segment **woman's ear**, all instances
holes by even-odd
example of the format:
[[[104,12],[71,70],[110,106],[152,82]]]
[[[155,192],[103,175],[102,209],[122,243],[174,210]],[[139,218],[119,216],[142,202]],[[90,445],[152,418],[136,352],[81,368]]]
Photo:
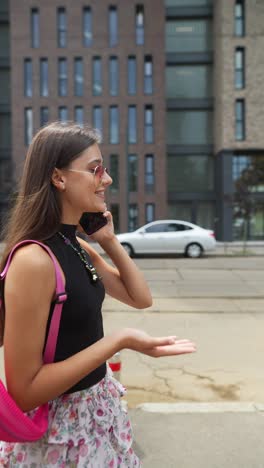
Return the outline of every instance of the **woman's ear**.
[[[60,169],[55,168],[52,174],[51,179],[52,184],[60,191],[65,191],[65,180],[63,175]]]

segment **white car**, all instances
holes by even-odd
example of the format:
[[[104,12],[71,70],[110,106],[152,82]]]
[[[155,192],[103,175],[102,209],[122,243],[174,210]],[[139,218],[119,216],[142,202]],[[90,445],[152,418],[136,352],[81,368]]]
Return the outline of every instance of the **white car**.
[[[132,232],[119,234],[117,236],[120,242],[131,257],[138,254],[170,254],[181,253],[188,257],[195,258],[200,257],[204,252],[215,249],[216,243],[214,232],[200,227],[191,223],[178,220],[170,219],[168,220],[160,220],[151,222]]]

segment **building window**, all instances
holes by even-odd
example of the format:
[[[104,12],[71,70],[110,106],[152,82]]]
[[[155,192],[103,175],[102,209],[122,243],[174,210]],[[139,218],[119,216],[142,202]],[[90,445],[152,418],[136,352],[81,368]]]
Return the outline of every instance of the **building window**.
[[[84,7],[83,10],[83,45],[86,47],[88,47],[92,45],[92,12],[90,7]]]
[[[195,145],[193,144],[201,145],[212,144],[213,140],[213,115],[212,111],[204,110],[179,110],[175,111],[173,110],[167,112],[166,118],[167,120],[166,124],[167,134],[167,144],[172,145]]]
[[[168,155],[167,162],[167,182],[168,192],[206,192],[214,190],[214,159],[212,156],[204,155],[189,155],[177,154],[177,156],[173,155]]]
[[[144,93],[147,94],[152,94],[153,92],[153,66],[152,57],[151,55],[147,55],[145,56],[144,67]]]
[[[245,49],[242,47],[237,47],[235,51],[235,88],[238,89],[243,89],[245,86]]]
[[[83,96],[83,87],[84,83],[83,70],[83,59],[81,58],[75,58],[74,61],[74,92],[75,96]]]
[[[145,107],[144,126],[144,139],[145,143],[153,143],[154,141],[153,119],[153,106],[151,105],[146,105]]]
[[[110,186],[110,190],[113,194],[114,193],[118,192],[119,188],[119,159],[118,155],[114,154],[111,154],[110,157],[110,175],[113,181],[111,185]]]
[[[165,6],[168,7],[172,7],[179,6],[177,7],[188,6],[192,6],[190,7],[199,6],[210,6],[212,5],[214,0],[165,0]]]
[[[166,23],[166,52],[170,53],[199,52],[203,52],[203,53],[212,51],[213,47],[212,21],[208,19],[179,19],[175,20],[168,20]]]
[[[31,11],[31,47],[34,48],[38,48],[40,45],[40,33],[39,14],[39,10],[36,8],[32,8]]]
[[[128,143],[133,144],[137,143],[137,110],[135,105],[131,105],[129,106],[128,107]]]
[[[145,206],[145,219],[146,223],[149,223],[155,220],[155,204],[153,203],[147,203]]]
[[[25,134],[24,132],[25,145],[27,146],[30,144],[33,137],[33,113],[32,108],[25,108],[24,113],[24,126]]]
[[[76,123],[80,126],[83,126],[84,122],[84,111],[82,106],[75,106],[74,111],[74,119]]]
[[[40,110],[40,125],[41,127],[47,124],[49,120],[49,108],[45,106],[46,107],[41,107]]]
[[[118,95],[119,83],[119,71],[118,58],[116,57],[110,57],[109,62],[109,91],[111,96],[116,96]]]
[[[116,233],[120,232],[120,223],[119,208],[119,204],[111,204],[111,212],[113,219],[114,228]]]
[[[117,8],[113,6],[112,5],[109,9],[109,43],[110,47],[113,47],[117,45],[118,41],[118,17]]]
[[[62,7],[61,7],[57,9],[57,37],[58,47],[63,48],[65,48],[67,44],[67,24],[66,9]]]
[[[135,154],[129,154],[128,157],[128,188],[129,192],[137,192],[138,188],[138,156]]]
[[[139,45],[143,45],[144,43],[144,6],[142,5],[136,5],[136,44]]]
[[[239,141],[245,140],[245,103],[244,99],[237,99],[235,103],[235,138],[238,142]]]
[[[63,122],[67,122],[68,120],[68,110],[66,106],[61,106],[60,105],[59,110],[58,116],[60,121]]]
[[[109,123],[110,126],[109,131],[109,139],[111,144],[118,144],[119,142],[119,111],[118,106],[110,106]]]
[[[24,96],[28,97],[32,97],[33,93],[32,74],[32,60],[30,59],[24,59]]]
[[[209,98],[213,97],[213,84],[212,65],[205,64],[193,65],[195,64],[187,65],[168,65],[166,68],[166,98],[173,98],[187,99],[192,98]]]
[[[137,94],[136,93],[137,87],[137,76],[136,57],[134,56],[129,56],[128,59],[127,81],[128,87],[128,94],[133,95]]]
[[[240,37],[245,35],[245,7],[244,0],[236,0],[235,5],[235,36],[239,36]]]
[[[145,191],[149,193],[154,192],[155,177],[154,168],[154,155],[150,154],[146,154],[148,155],[145,155],[145,178],[144,176],[145,184]]]
[[[98,130],[100,133],[101,139],[102,141],[103,135],[103,120],[102,107],[100,106],[94,106],[93,109],[93,124],[94,128]]]
[[[45,58],[41,58],[40,61],[40,96],[46,97],[49,95],[48,84],[48,60]]]
[[[93,95],[97,96],[102,94],[102,67],[101,58],[99,57],[93,57],[93,74],[92,78],[93,86]]]
[[[58,92],[59,96],[67,96],[68,88],[68,76],[67,63],[67,59],[65,58],[59,58],[58,63]]]
[[[129,204],[128,215],[128,229],[130,233],[138,228],[138,205],[136,204]]]

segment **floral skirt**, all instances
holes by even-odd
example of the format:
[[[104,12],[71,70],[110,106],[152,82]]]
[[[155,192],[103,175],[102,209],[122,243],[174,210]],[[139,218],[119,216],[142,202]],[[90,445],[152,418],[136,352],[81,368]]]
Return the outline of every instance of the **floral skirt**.
[[[105,377],[98,383],[91,388],[70,394],[63,395],[49,403],[49,428],[44,437],[34,443],[14,443],[0,442],[0,468],[10,468],[104,468],[141,467],[140,461],[132,449],[132,429],[126,412],[122,406],[120,397],[124,395],[125,389],[112,375],[110,368]]]

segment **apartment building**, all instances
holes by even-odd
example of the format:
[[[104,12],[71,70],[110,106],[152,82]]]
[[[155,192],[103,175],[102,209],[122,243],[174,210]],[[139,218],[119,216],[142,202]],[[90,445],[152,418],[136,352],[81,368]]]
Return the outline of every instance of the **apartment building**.
[[[218,239],[226,241],[240,239],[246,235],[248,239],[264,239],[264,182],[261,175],[264,167],[264,140],[262,128],[263,88],[264,2],[257,0],[118,0],[112,2],[55,0],[9,0],[11,53],[5,64],[0,61],[0,77],[4,72],[7,88],[10,63],[12,96],[10,109],[1,100],[8,99],[8,92],[2,92],[0,96],[0,122],[5,108],[7,126],[11,108],[11,127],[7,133],[4,129],[2,139],[7,138],[5,158],[9,158],[12,133],[12,158],[14,179],[18,181],[28,145],[34,133],[43,125],[52,120],[73,120],[81,124],[90,124],[99,129],[102,135],[102,154],[113,178],[113,183],[108,194],[108,206],[112,211],[117,231],[133,230],[150,220],[170,217],[190,221],[215,230]],[[240,197],[250,200],[250,214],[246,213]],[[0,14],[1,18],[8,30],[8,14]],[[245,190],[243,182],[250,177],[250,182]],[[0,148],[1,165],[4,159]]]

